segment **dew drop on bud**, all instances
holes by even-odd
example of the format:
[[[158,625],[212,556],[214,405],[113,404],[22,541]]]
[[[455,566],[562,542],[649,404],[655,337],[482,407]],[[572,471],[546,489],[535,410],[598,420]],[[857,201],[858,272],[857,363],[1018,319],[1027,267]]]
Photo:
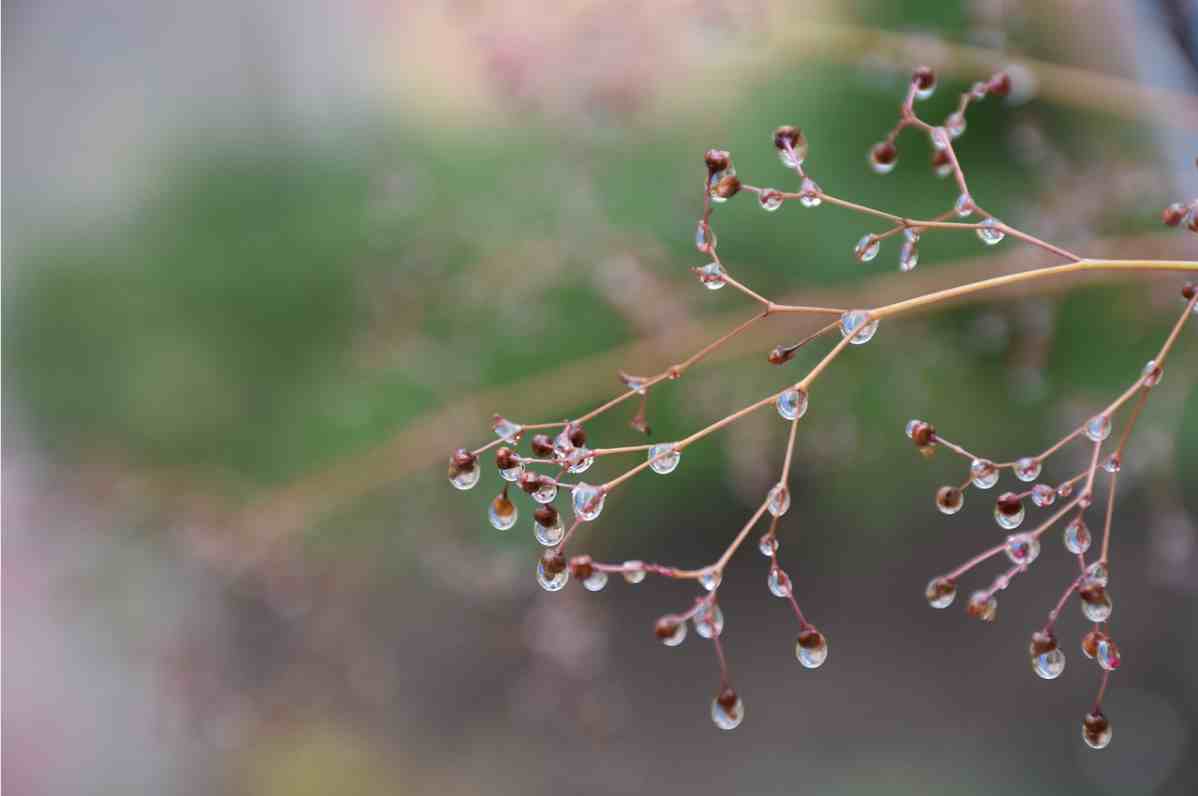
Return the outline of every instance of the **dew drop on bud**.
[[[1113,605],[1109,594],[1105,588],[1096,584],[1087,583],[1079,591],[1083,615],[1091,622],[1100,623],[1107,621],[1111,615],[1113,609]]]
[[[1121,467],[1121,455],[1117,452],[1113,452],[1103,461],[1103,469],[1108,473],[1114,474],[1120,471]]]
[[[799,194],[799,201],[804,207],[811,208],[819,206],[822,202],[822,191],[818,185],[810,178],[804,177],[801,183]]]
[[[1050,506],[1055,502],[1056,490],[1045,484],[1036,484],[1031,491],[1031,497],[1034,504],[1038,507],[1044,508]]]
[[[721,265],[717,262],[713,262],[695,270],[701,283],[709,290],[717,290],[723,287],[726,283],[726,273]]]
[[[687,629],[687,624],[683,621],[679,621],[673,618],[663,617],[656,622],[655,629],[655,634],[666,646],[673,647],[680,645],[686,639]]]
[[[936,86],[936,82],[935,75],[932,69],[926,66],[920,66],[915,71],[912,80],[914,98],[918,100],[923,100],[932,96]]]
[[[1013,530],[1021,524],[1025,516],[1025,511],[1022,501],[1015,493],[1007,492],[1000,496],[995,505],[994,516],[997,524],[1005,530]]]
[[[954,601],[956,593],[956,583],[946,577],[938,576],[930,580],[925,590],[925,596],[930,606],[937,609],[947,608]]]
[[[1082,730],[1083,741],[1092,749],[1103,749],[1109,745],[1113,734],[1110,722],[1099,709],[1086,715],[1083,721]]]
[[[981,222],[981,226],[976,229],[976,234],[983,243],[990,246],[996,245],[1004,239],[1005,233],[1002,229],[998,227],[998,223],[993,217],[988,217]]]
[[[1111,422],[1109,416],[1104,414],[1096,416],[1087,422],[1085,428],[1085,434],[1092,442],[1101,442],[1108,438],[1111,432]]]
[[[973,201],[969,194],[962,193],[955,202],[954,207],[954,211],[958,217],[965,218],[971,215],[973,211]]]
[[[714,724],[721,730],[733,730],[742,723],[744,716],[744,709],[742,699],[730,688],[726,688],[711,702],[711,716]]]
[[[854,249],[854,257],[861,262],[869,262],[875,259],[880,249],[881,241],[871,233],[865,235],[859,240]]]
[[[779,209],[783,205],[784,198],[781,192],[773,189],[763,189],[758,195],[758,202],[760,207],[767,212],[773,212]]]
[[[999,478],[999,470],[992,461],[985,459],[975,459],[971,462],[970,469],[970,474],[973,485],[980,489],[988,489],[993,487],[997,482]]]
[[[493,430],[498,437],[509,443],[513,444],[518,442],[524,427],[496,414],[493,418]]]
[[[724,619],[721,609],[718,605],[704,604],[693,617],[696,632],[704,638],[710,639],[722,634]]]
[[[796,388],[792,388],[781,392],[776,400],[776,407],[779,414],[784,420],[793,421],[803,416],[807,410],[808,400],[806,392]]]
[[[1091,547],[1091,534],[1084,521],[1079,517],[1075,517],[1064,527],[1064,545],[1069,552],[1075,555],[1083,555]]]
[[[943,486],[938,491],[936,497],[936,503],[938,508],[943,514],[950,515],[957,513],[963,506],[964,498],[963,493],[959,488],[952,486]]]
[[[1121,655],[1115,642],[1107,636],[1097,642],[1096,647],[1096,653],[1094,657],[1101,668],[1107,671],[1113,671],[1119,668],[1121,664]]]
[[[758,549],[763,556],[767,558],[772,558],[776,553],[780,546],[780,544],[775,534],[767,532],[760,537],[758,545]]]
[[[1101,561],[1097,561],[1088,566],[1086,572],[1086,581],[1091,582],[1104,587],[1108,585],[1109,581],[1109,572],[1107,568]]]
[[[602,511],[605,499],[605,493],[600,489],[580,481],[574,488],[571,499],[575,515],[583,521],[592,521],[597,518]]]
[[[547,591],[559,591],[565,586],[569,579],[569,572],[565,561],[561,555],[551,550],[546,550],[539,560],[537,568],[537,580],[540,586]]]
[[[775,597],[784,598],[788,596],[791,592],[791,582],[789,577],[784,571],[777,567],[771,567],[767,577],[767,585],[769,590]]]
[[[600,591],[606,586],[608,579],[608,573],[597,569],[593,569],[590,575],[583,580],[583,586],[588,590],[594,592]]]
[[[769,493],[767,503],[767,510],[775,517],[779,517],[785,514],[788,510],[790,506],[791,500],[788,488],[785,484],[779,483],[774,486]]]
[[[643,581],[646,577],[646,572],[643,567],[643,562],[638,560],[630,560],[623,563],[623,576],[626,582],[630,584],[637,584]]]
[[[710,592],[715,590],[720,585],[722,578],[722,573],[718,570],[714,570],[703,573],[699,578],[700,585],[706,590]]]
[[[565,530],[559,513],[550,506],[541,506],[534,515],[534,537],[542,546],[551,547],[556,545],[563,539]]]
[[[826,661],[828,654],[828,644],[824,635],[813,627],[808,627],[801,631],[796,640],[795,647],[796,658],[805,668],[812,669],[818,668]]]
[[[664,475],[672,473],[678,466],[680,459],[680,452],[674,449],[675,443],[663,443],[653,446],[648,453],[648,459],[650,463],[650,468],[656,473]]]
[[[860,345],[869,342],[876,333],[878,326],[878,320],[871,320],[867,311],[863,310],[849,310],[841,315],[839,326],[842,337],[851,337],[851,344]]]
[[[907,239],[903,243],[900,249],[899,260],[899,267],[901,272],[908,272],[915,269],[918,264],[919,258],[918,245],[917,240]]]
[[[1038,557],[1040,550],[1040,543],[1034,535],[1029,533],[1008,535],[1005,548],[1006,555],[1012,563],[1022,565],[1030,565]]]
[[[1031,661],[1033,669],[1039,677],[1049,680],[1057,678],[1064,671],[1066,659],[1063,651],[1059,649],[1055,649],[1038,655],[1032,655]]]
[[[1149,360],[1145,365],[1142,371],[1142,384],[1146,387],[1155,387],[1159,382],[1163,373],[1162,367],[1158,366],[1155,360]]]
[[[1031,482],[1038,478],[1042,470],[1042,466],[1039,459],[1031,457],[1024,457],[1017,460],[1014,465],[1014,473],[1019,480],[1026,482]]]
[[[448,469],[448,477],[452,486],[463,491],[471,489],[479,483],[481,475],[481,463],[464,449],[450,457]]]
[[[997,601],[994,595],[981,591],[975,591],[970,597],[966,606],[967,613],[971,616],[985,622],[993,622],[996,616],[997,606]]]
[[[958,138],[965,132],[966,126],[966,121],[963,113],[953,112],[945,120],[944,128],[952,138]]]
[[[708,224],[703,221],[699,221],[697,225],[694,242],[697,250],[703,253],[708,253],[713,247],[715,243],[715,237]]]
[[[553,480],[547,477],[543,477],[544,479],[537,488],[531,495],[534,501],[541,504],[547,504],[552,502],[556,498],[558,489]]]
[[[501,494],[495,497],[488,508],[488,517],[491,525],[498,530],[508,530],[517,522],[518,514],[516,506],[505,495]]]
[[[1097,655],[1099,642],[1107,638],[1106,634],[1099,630],[1090,630],[1082,637],[1081,644],[1081,649],[1084,656],[1089,659],[1094,659]]]
[[[894,170],[897,160],[897,150],[893,143],[886,141],[876,143],[870,150],[869,155],[870,165],[874,172],[880,174],[887,174]]]

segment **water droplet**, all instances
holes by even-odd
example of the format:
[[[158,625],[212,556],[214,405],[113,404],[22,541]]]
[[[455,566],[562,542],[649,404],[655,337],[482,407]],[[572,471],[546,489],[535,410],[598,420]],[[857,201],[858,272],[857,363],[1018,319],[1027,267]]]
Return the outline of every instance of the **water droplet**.
[[[553,592],[561,590],[565,586],[569,579],[569,573],[567,568],[562,563],[562,568],[558,571],[549,573],[544,560],[538,561],[537,572],[537,580],[540,586],[547,591]]]
[[[721,610],[718,605],[704,604],[693,617],[696,632],[701,636],[709,639],[721,635],[724,625],[724,618]]]
[[[1082,731],[1083,740],[1092,749],[1103,749],[1109,745],[1113,734],[1110,722],[1100,710],[1086,715],[1083,722]]]
[[[859,240],[854,249],[854,257],[861,262],[869,262],[875,259],[880,250],[881,241],[871,233],[865,235]]]
[[[653,446],[649,451],[648,456],[649,466],[654,472],[664,475],[672,473],[678,466],[680,459],[681,452],[674,450],[675,443],[664,443]]]
[[[779,209],[784,202],[784,198],[781,192],[773,189],[764,189],[758,195],[758,202],[760,207],[767,212],[773,212]]]
[[[1015,564],[1029,565],[1039,556],[1040,546],[1038,539],[1032,534],[1024,533],[1022,534],[1013,534],[1007,537],[1005,551],[1008,558]]]
[[[939,609],[945,608],[953,603],[956,593],[956,584],[947,578],[940,576],[930,579],[925,590],[925,596],[930,606]]]
[[[538,487],[531,495],[534,501],[541,504],[547,504],[553,502],[557,495],[558,487],[552,480],[545,477]]]
[[[643,562],[638,560],[630,560],[624,562],[624,569],[623,576],[626,582],[630,584],[637,584],[645,580],[647,574],[643,567]]]
[[[1066,660],[1063,651],[1058,648],[1041,654],[1032,656],[1031,661],[1033,669],[1038,676],[1044,679],[1049,680],[1057,678],[1064,671]]]
[[[1003,494],[996,503],[994,511],[994,516],[997,524],[1005,530],[1013,530],[1021,524],[1025,516],[1025,511],[1021,499],[1013,493],[1008,492]]]
[[[1072,494],[1073,488],[1073,482],[1063,482],[1056,490],[1058,498],[1067,498]]]
[[[564,536],[565,530],[560,518],[560,514],[556,511],[545,511],[544,507],[537,511],[534,517],[534,536],[539,544],[549,547],[557,545]]]
[[[772,558],[780,547],[780,543],[775,534],[767,532],[760,537],[758,545],[758,549],[763,556],[767,558]]]
[[[1113,640],[1108,637],[1098,641],[1096,651],[1095,659],[1101,668],[1107,671],[1113,671],[1119,668],[1121,664],[1121,656],[1117,646]]]
[[[995,245],[1003,240],[1005,236],[1005,232],[998,227],[998,223],[993,217],[988,217],[981,222],[981,226],[976,229],[976,233],[980,240],[987,245],[991,246]]]
[[[711,701],[711,716],[714,723],[720,730],[733,730],[742,723],[744,716],[744,709],[742,700],[733,693],[733,699],[724,700],[723,694]]]
[[[703,588],[710,592],[715,590],[720,585],[722,578],[722,573],[718,570],[714,570],[703,573],[699,578],[699,581]]]
[[[1104,587],[1108,585],[1109,581],[1109,572],[1107,568],[1101,561],[1097,561],[1088,566],[1086,572],[1086,581],[1091,582]]]
[[[957,513],[963,506],[963,493],[959,488],[951,486],[943,486],[938,491],[936,497],[937,508],[944,514],[949,515]]]
[[[966,128],[966,121],[963,113],[953,112],[945,120],[944,128],[952,138],[958,138],[963,134]]]
[[[993,487],[997,482],[999,478],[999,471],[992,461],[985,459],[975,459],[971,462],[970,469],[971,480],[974,486],[980,489],[988,489]]]
[[[481,463],[476,461],[468,469],[464,469],[457,467],[451,458],[449,469],[449,481],[456,488],[463,491],[471,489],[478,484],[481,476]]]
[[[1115,452],[1109,455],[1103,462],[1103,469],[1108,473],[1114,474],[1120,471],[1121,467],[1121,457],[1119,453]]]
[[[789,491],[785,484],[778,483],[772,488],[768,496],[767,509],[773,516],[778,517],[783,515],[788,511],[791,501]]]
[[[574,474],[580,474],[586,472],[593,465],[595,458],[591,450],[585,447],[580,447],[572,450],[566,455],[565,460],[569,473]]]
[[[593,569],[590,575],[583,580],[583,586],[588,590],[594,592],[602,590],[606,585],[608,581],[608,574],[604,571]]]
[[[1090,419],[1085,426],[1085,434],[1091,441],[1100,442],[1108,438],[1111,432],[1111,422],[1109,416],[1105,415],[1099,415]]]
[[[681,644],[685,640],[687,633],[687,627],[686,622],[663,618],[657,622],[655,629],[656,634],[663,644],[669,647],[675,647]]]
[[[1038,478],[1042,469],[1042,465],[1039,459],[1031,457],[1024,457],[1017,460],[1014,465],[1014,473],[1019,480],[1026,482],[1031,482]]]
[[[523,430],[522,426],[495,414],[493,421],[493,429],[496,435],[505,441],[514,444],[519,440]]]
[[[801,417],[805,414],[808,404],[808,398],[806,392],[796,388],[783,391],[776,400],[776,407],[779,414],[784,420],[793,421]]]
[[[908,272],[914,269],[918,264],[919,258],[918,245],[916,240],[905,240],[900,249],[899,260],[900,272]]]
[[[1031,497],[1033,502],[1036,506],[1041,508],[1050,506],[1054,503],[1056,495],[1056,490],[1045,484],[1036,484],[1031,491]]]
[[[842,314],[840,321],[840,331],[843,337],[852,337],[851,344],[859,345],[869,342],[877,331],[878,325],[878,320],[871,320],[867,311],[863,310],[850,310]]]
[[[983,591],[975,591],[970,597],[966,607],[967,613],[973,617],[988,622],[993,622],[996,616],[997,606],[997,600],[993,595]]]
[[[954,211],[958,217],[965,218],[972,214],[974,207],[972,199],[970,195],[966,193],[962,193],[958,197],[954,205]]]
[[[1153,360],[1149,360],[1144,367],[1142,371],[1142,384],[1147,387],[1152,387],[1159,383],[1163,373],[1162,368]]]
[[[822,203],[822,191],[814,181],[806,177],[802,180],[799,192],[799,198],[800,202],[804,207],[811,208],[818,206]]]
[[[575,515],[580,519],[586,521],[591,521],[597,518],[602,511],[606,495],[600,488],[581,482],[574,487],[572,495],[572,503]]]
[[[517,522],[518,514],[516,506],[501,493],[493,499],[488,510],[488,517],[491,525],[498,530],[508,530]]]
[[[1088,590],[1083,587],[1081,605],[1084,616],[1091,622],[1100,623],[1107,621],[1113,610],[1113,605],[1109,593],[1103,588]]]
[[[697,250],[703,253],[708,253],[715,244],[715,236],[709,225],[700,220],[697,225],[694,241]]]
[[[779,568],[775,567],[771,567],[767,579],[767,585],[770,591],[775,597],[784,598],[788,596],[791,592],[791,582],[789,576]]]
[[[1089,529],[1080,517],[1076,517],[1066,524],[1064,531],[1064,543],[1067,550],[1074,555],[1082,555],[1091,547],[1091,535]]]
[[[502,479],[509,482],[514,482],[519,479],[524,470],[523,464],[516,464],[515,466],[504,469],[503,468],[499,469],[499,473]]]
[[[828,645],[825,636],[813,627],[809,627],[800,632],[795,644],[795,652],[797,660],[806,668],[813,669],[820,667],[826,661],[828,654]]]
[[[725,279],[726,273],[720,264],[715,261],[697,269],[697,273],[702,284],[709,290],[717,290],[723,287],[726,283]]]

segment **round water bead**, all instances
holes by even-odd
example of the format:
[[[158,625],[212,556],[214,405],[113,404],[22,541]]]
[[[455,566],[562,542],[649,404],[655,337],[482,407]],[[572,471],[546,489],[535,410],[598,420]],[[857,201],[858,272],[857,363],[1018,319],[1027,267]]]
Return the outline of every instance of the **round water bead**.
[[[1096,649],[1095,659],[1101,668],[1107,671],[1113,671],[1119,668],[1121,664],[1121,656],[1117,646],[1113,640],[1108,637],[1105,637],[1097,642]]]
[[[1083,741],[1092,749],[1103,749],[1109,745],[1113,735],[1110,722],[1099,709],[1086,715],[1083,721],[1082,732]]]
[[[1094,659],[1098,651],[1098,644],[1109,637],[1105,633],[1099,630],[1090,630],[1082,637],[1081,644],[1081,649],[1085,657],[1089,659]]]
[[[714,723],[720,730],[733,730],[742,723],[744,716],[744,709],[742,700],[735,693],[732,689],[728,688],[713,700],[711,704],[711,716]]]
[[[697,272],[701,282],[708,290],[717,290],[723,287],[726,283],[726,273],[721,265],[716,262],[712,262],[698,269]]]
[[[1086,570],[1086,582],[1096,584],[1104,587],[1108,585],[1109,581],[1109,570],[1101,561],[1097,561],[1088,566]]]
[[[1091,588],[1084,586],[1080,591],[1081,597],[1082,612],[1089,621],[1099,623],[1107,621],[1112,613],[1113,607],[1109,593],[1103,587]]]
[[[767,585],[772,595],[781,598],[786,598],[791,592],[792,586],[789,576],[779,568],[775,567],[771,567],[767,579]]]
[[[590,591],[597,592],[603,589],[606,585],[608,581],[608,575],[606,572],[593,568],[591,574],[582,581],[585,588]]]
[[[869,342],[876,332],[878,325],[878,320],[871,320],[867,311],[863,310],[850,310],[842,314],[839,326],[842,337],[851,337],[851,344],[859,345]]]
[[[954,204],[954,211],[958,217],[965,218],[971,215],[974,208],[972,199],[970,195],[966,193],[962,193],[958,197]]]
[[[760,537],[758,547],[761,554],[767,558],[772,558],[780,547],[780,543],[775,534],[767,532]]]
[[[571,500],[576,517],[584,521],[592,521],[597,518],[602,511],[606,495],[600,488],[585,483],[580,481],[573,489]]]
[[[936,495],[936,503],[938,508],[943,514],[950,515],[957,513],[963,507],[964,497],[962,490],[953,486],[942,486],[938,491]]]
[[[693,617],[696,632],[701,636],[708,639],[721,635],[724,625],[724,618],[721,610],[718,605],[703,605]]]
[[[564,560],[561,556],[547,550],[538,562],[537,571],[537,581],[542,588],[551,592],[561,590],[569,580],[569,573]]]
[[[548,506],[543,506],[538,508],[534,516],[534,535],[538,543],[547,547],[556,546],[562,539],[565,532],[559,513]]]
[[[768,496],[767,509],[773,517],[779,517],[783,515],[788,511],[791,501],[789,491],[786,485],[779,483],[772,488]]]
[[[1121,457],[1118,452],[1114,452],[1107,457],[1103,463],[1103,469],[1108,473],[1114,474],[1120,471],[1121,467]]]
[[[699,583],[705,590],[711,592],[718,588],[722,580],[722,572],[718,569],[703,573],[699,578]]]
[[[1030,533],[1008,535],[1005,549],[1006,555],[1013,564],[1030,565],[1038,557],[1040,550],[1040,544],[1037,538]]]
[[[1005,236],[1005,232],[998,226],[998,222],[992,217],[988,217],[981,222],[981,226],[975,230],[979,239],[987,245],[991,246],[995,245],[1003,240]]]
[[[1007,492],[1000,496],[995,506],[994,513],[995,520],[1000,527],[1006,530],[1013,530],[1021,524],[1025,516],[1024,506],[1019,496],[1011,492]]]
[[[649,466],[654,472],[664,475],[672,473],[678,466],[680,459],[681,452],[674,450],[675,443],[663,443],[651,447],[648,453]]]
[[[568,470],[571,474],[580,474],[585,472],[593,465],[595,458],[592,451],[588,448],[584,447],[578,447],[569,452],[566,457],[566,462]]]
[[[937,609],[947,608],[954,601],[956,593],[956,585],[954,581],[942,576],[937,576],[930,580],[925,590],[925,596],[930,606]]]
[[[959,112],[954,112],[949,114],[945,121],[944,128],[952,138],[956,138],[962,135],[966,128],[966,122],[964,114]]]
[[[1152,387],[1158,384],[1163,374],[1163,369],[1157,365],[1156,360],[1149,360],[1145,365],[1142,371],[1142,384],[1147,387]]]
[[[917,240],[908,239],[904,241],[900,249],[899,260],[899,267],[901,272],[908,272],[915,269],[918,264],[919,256]]]
[[[801,631],[796,640],[795,649],[796,658],[805,668],[812,669],[818,668],[826,661],[828,654],[828,645],[825,636],[819,631],[813,627],[807,627]]]
[[[997,482],[999,478],[999,470],[992,461],[985,459],[975,459],[971,462],[970,469],[971,480],[974,486],[980,489],[988,489],[994,486]]]
[[[643,567],[643,562],[638,560],[630,560],[624,562],[623,567],[624,567],[623,576],[626,582],[630,584],[637,584],[645,580],[647,574]]]
[[[1042,469],[1041,461],[1037,458],[1031,457],[1024,457],[1017,460],[1014,465],[1014,473],[1019,480],[1026,482],[1031,482],[1038,478]]]
[[[532,494],[533,500],[541,504],[547,504],[553,502],[557,495],[558,488],[556,484],[553,480],[546,477]]]
[[[1064,671],[1066,660],[1063,652],[1058,648],[1037,655],[1033,655],[1031,661],[1033,669],[1039,677],[1049,680],[1057,678]]]
[[[517,522],[518,512],[516,506],[505,495],[500,494],[493,499],[488,510],[488,517],[491,525],[498,530],[508,530]]]
[[[1031,497],[1034,504],[1039,507],[1046,507],[1050,506],[1055,502],[1056,494],[1056,490],[1050,486],[1043,484],[1036,484],[1031,491]]]
[[[471,489],[478,484],[481,476],[481,464],[475,460],[468,468],[464,468],[456,464],[451,457],[449,468],[449,481],[455,488],[463,491]]]
[[[782,392],[776,400],[776,407],[779,414],[784,420],[793,421],[802,417],[806,412],[808,404],[808,398],[805,391],[795,388],[791,388]]]
[[[865,234],[858,242],[854,248],[854,257],[861,262],[869,262],[875,259],[880,250],[881,241],[877,237],[872,234]]]
[[[704,221],[699,221],[696,228],[695,239],[695,245],[698,251],[705,253],[709,251],[714,244],[714,235],[708,225]]]
[[[996,616],[997,606],[996,596],[983,591],[975,591],[970,597],[966,606],[967,613],[971,616],[986,622],[993,622]]]
[[[1085,434],[1092,442],[1101,442],[1108,438],[1111,432],[1111,422],[1109,416],[1105,415],[1098,415],[1088,421],[1085,427]]]
[[[680,621],[670,618],[663,618],[658,620],[655,627],[655,634],[666,646],[673,647],[680,645],[685,640],[687,633],[687,626],[685,621]]]
[[[818,206],[822,203],[822,191],[814,181],[806,177],[802,180],[799,192],[799,201],[805,207],[810,208]]]
[[[1074,555],[1082,555],[1091,547],[1091,535],[1089,529],[1080,517],[1075,517],[1064,527],[1064,543],[1067,550]]]
[[[760,207],[767,212],[773,212],[780,208],[784,202],[784,198],[781,192],[773,189],[764,189],[758,195],[758,202]]]

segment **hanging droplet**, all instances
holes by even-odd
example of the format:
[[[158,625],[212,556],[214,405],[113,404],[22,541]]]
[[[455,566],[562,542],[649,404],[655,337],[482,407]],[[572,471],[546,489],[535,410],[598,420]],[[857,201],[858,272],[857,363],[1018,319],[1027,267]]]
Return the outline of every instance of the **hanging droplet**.
[[[543,505],[538,507],[534,514],[534,536],[539,543],[547,547],[555,546],[562,540],[565,531],[558,511],[551,506]]]
[[[573,489],[572,498],[572,503],[575,515],[580,519],[586,521],[592,521],[597,518],[602,511],[606,495],[601,489],[580,481]]]
[[[818,185],[811,178],[804,177],[800,185],[799,196],[800,203],[807,208],[812,208],[818,206],[822,203],[822,192]]]
[[[706,222],[700,220],[697,225],[694,241],[698,252],[707,253],[715,246],[715,238],[714,233]]]
[[[938,508],[943,514],[950,515],[957,513],[963,506],[963,492],[959,488],[952,486],[943,486],[938,491],[936,497],[936,503]]]
[[[1058,486],[1056,491],[1059,498],[1067,498],[1072,494],[1073,488],[1073,482],[1065,482]]]
[[[1074,555],[1082,555],[1091,547],[1091,535],[1089,529],[1080,517],[1075,517],[1064,527],[1064,543],[1067,550]]]
[[[788,511],[791,501],[789,491],[785,484],[778,483],[772,488],[768,495],[767,510],[775,517],[779,517],[783,515]]]
[[[859,345],[869,342],[877,331],[879,320],[871,320],[868,312],[864,310],[850,310],[842,314],[839,326],[842,337],[851,337],[851,344]]]
[[[996,616],[997,600],[993,595],[983,591],[975,591],[970,597],[966,607],[967,613],[971,616],[986,622],[993,622]]]
[[[818,668],[826,661],[828,654],[828,645],[825,636],[819,631],[813,627],[808,627],[801,631],[796,640],[795,647],[796,658],[805,668],[812,669]]]
[[[518,516],[517,507],[502,493],[494,498],[489,507],[488,514],[490,524],[498,530],[508,530],[516,523]]]
[[[930,580],[925,590],[925,596],[930,606],[937,609],[944,609],[953,603],[956,593],[956,585],[954,581],[942,576],[937,576]]]
[[[1108,473],[1114,474],[1119,472],[1121,468],[1121,455],[1117,452],[1113,452],[1103,461],[1103,469]]]
[[[909,239],[904,241],[900,249],[899,260],[900,272],[908,272],[914,269],[918,264],[919,258],[918,245],[917,240],[911,240]]]
[[[626,582],[630,584],[637,584],[645,580],[647,574],[644,568],[643,562],[638,560],[630,560],[623,563],[623,576]]]
[[[779,191],[772,189],[763,189],[758,195],[758,202],[760,207],[767,212],[773,212],[779,209],[782,205],[784,201],[783,194]]]
[[[1041,508],[1050,506],[1055,502],[1056,490],[1045,484],[1036,484],[1031,491],[1031,497],[1033,502],[1036,506]]]
[[[547,504],[553,502],[557,495],[558,488],[555,482],[547,476],[543,476],[536,490],[531,493],[533,500],[541,504]]]
[[[781,392],[776,400],[776,407],[779,414],[784,420],[793,421],[801,417],[805,414],[808,404],[808,398],[806,392],[797,388],[792,388]]]
[[[1104,587],[1094,583],[1086,583],[1079,591],[1083,615],[1091,622],[1100,623],[1107,621],[1112,613],[1113,607],[1109,593]]]
[[[998,525],[1005,530],[1013,530],[1021,524],[1025,515],[1024,507],[1021,499],[1015,493],[1007,492],[1000,496],[995,505],[994,516]]]
[[[538,560],[537,573],[537,579],[540,586],[547,591],[557,591],[563,588],[569,580],[569,574],[565,559],[557,552],[553,550],[546,550]]]
[[[1007,537],[1005,552],[1013,564],[1029,565],[1039,556],[1040,546],[1038,539],[1031,533],[1013,534]]]
[[[608,581],[608,574],[604,571],[593,569],[589,575],[582,581],[585,588],[590,591],[597,592],[603,589],[606,585]]]
[[[953,112],[945,120],[944,128],[952,138],[958,138],[963,134],[966,128],[966,121],[963,113]]]
[[[709,290],[717,290],[723,287],[726,283],[726,273],[721,265],[715,261],[700,268],[696,271],[702,284]]]
[[[574,474],[580,474],[586,472],[593,465],[595,458],[592,451],[586,447],[579,447],[574,449],[567,454],[565,462],[569,473]]]
[[[721,610],[718,605],[703,605],[693,617],[696,632],[701,636],[708,639],[721,635],[724,625],[724,618]]]
[[[1033,669],[1037,675],[1044,679],[1050,680],[1058,677],[1064,671],[1066,660],[1063,651],[1058,648],[1038,655],[1034,655],[1031,659]]]
[[[767,532],[760,537],[758,545],[758,549],[763,556],[767,558],[773,558],[780,546],[780,543],[775,534]]]
[[[770,591],[775,597],[784,598],[788,596],[791,592],[791,582],[789,577],[784,571],[777,567],[771,567],[767,577],[767,585]]]
[[[1109,581],[1109,571],[1102,561],[1097,561],[1088,566],[1086,572],[1086,581],[1094,583],[1104,587],[1108,585]]]
[[[882,141],[874,145],[869,152],[869,163],[874,172],[880,174],[887,174],[894,170],[897,163],[897,149],[894,144],[888,141]]]
[[[935,75],[932,69],[926,66],[921,66],[916,69],[912,79],[913,95],[916,100],[924,100],[932,96],[936,86],[936,80]]]
[[[808,142],[804,134],[799,128],[790,125],[777,128],[773,134],[773,141],[781,161],[787,168],[796,168],[804,162],[808,152]]]
[[[1107,671],[1113,671],[1119,668],[1121,664],[1121,656],[1117,646],[1113,640],[1108,637],[1099,640],[1096,646],[1096,652],[1095,659],[1101,668]]]
[[[1163,374],[1163,369],[1157,365],[1156,360],[1149,360],[1145,365],[1142,371],[1142,384],[1146,387],[1152,387],[1158,384]]]
[[[499,473],[502,479],[509,482],[514,482],[518,480],[520,476],[524,471],[524,466],[518,462],[515,466],[508,468],[499,470]]]
[[[667,647],[674,647],[679,645],[686,639],[687,629],[686,621],[679,621],[671,617],[663,617],[656,622],[655,629],[655,634]]]
[[[971,480],[974,486],[980,489],[988,489],[993,487],[997,483],[999,476],[999,471],[992,461],[985,459],[975,459],[971,462],[970,469]]]
[[[511,444],[515,444],[519,439],[523,430],[522,426],[498,415],[494,415],[493,420],[493,430],[498,437]]]
[[[1086,423],[1085,430],[1086,435],[1092,442],[1101,442],[1108,438],[1111,432],[1111,422],[1109,416],[1104,414],[1093,417]]]
[[[1086,715],[1083,721],[1082,732],[1083,741],[1092,749],[1103,749],[1109,745],[1113,734],[1110,722],[1099,709]]]
[[[972,214],[974,207],[972,199],[970,195],[966,193],[962,193],[958,197],[954,205],[954,211],[958,217],[965,218]]]
[[[662,443],[649,448],[648,459],[650,468],[656,473],[664,475],[672,473],[678,466],[680,459],[680,452],[674,449],[676,443]]]
[[[744,709],[742,699],[730,688],[726,688],[711,702],[711,716],[714,724],[721,730],[733,730],[742,723],[744,716]]]
[[[475,455],[464,449],[459,449],[449,458],[448,473],[448,479],[455,488],[463,491],[471,489],[478,484],[481,476],[481,463]]]
[[[880,250],[881,241],[871,233],[863,236],[858,242],[854,248],[854,257],[861,262],[869,262],[875,259]]]
[[[1024,457],[1017,460],[1014,465],[1014,473],[1019,480],[1026,482],[1031,482],[1038,478],[1042,469],[1041,461],[1037,458],[1031,457]]]
[[[720,585],[722,578],[722,574],[720,570],[711,570],[700,575],[699,582],[704,589],[710,592],[715,590]]]
[[[976,233],[980,240],[985,244],[991,246],[995,245],[1003,240],[1005,236],[1005,232],[998,226],[998,222],[992,217],[988,217],[981,222],[981,226],[976,229]]]
[[[1085,657],[1089,659],[1093,659],[1097,656],[1099,643],[1108,637],[1103,631],[1094,629],[1089,631],[1082,637],[1081,644],[1081,648]]]

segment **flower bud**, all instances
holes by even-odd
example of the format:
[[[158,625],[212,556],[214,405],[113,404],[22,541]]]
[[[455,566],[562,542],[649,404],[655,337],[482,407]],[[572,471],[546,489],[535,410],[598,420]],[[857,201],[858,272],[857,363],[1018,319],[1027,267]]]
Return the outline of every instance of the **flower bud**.
[[[531,449],[534,454],[539,457],[545,457],[554,454],[554,448],[552,440],[547,434],[536,434],[531,441]]]
[[[714,195],[725,200],[737,194],[741,188],[741,183],[738,177],[734,175],[726,175],[719,180],[714,189]]]
[[[730,154],[726,151],[715,149],[708,149],[704,156],[705,162],[710,175],[726,170],[730,166],[731,162]]]

